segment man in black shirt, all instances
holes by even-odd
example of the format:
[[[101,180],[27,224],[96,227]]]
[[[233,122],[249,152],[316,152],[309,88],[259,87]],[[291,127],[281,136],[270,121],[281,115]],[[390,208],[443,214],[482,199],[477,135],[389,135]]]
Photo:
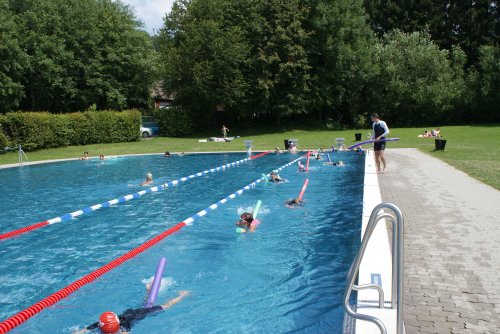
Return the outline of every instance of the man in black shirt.
[[[377,141],[374,142],[374,149],[376,165],[377,169],[377,173],[386,173],[386,162],[384,157],[384,153],[386,141],[385,142],[386,136],[390,133],[386,123],[384,121],[380,120],[378,114],[374,113],[371,117],[373,124],[373,139]],[[381,162],[383,165],[383,169],[381,169]]]

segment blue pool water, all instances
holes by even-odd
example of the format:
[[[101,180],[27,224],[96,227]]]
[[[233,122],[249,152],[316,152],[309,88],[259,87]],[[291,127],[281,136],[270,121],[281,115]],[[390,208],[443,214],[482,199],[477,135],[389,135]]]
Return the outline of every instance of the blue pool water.
[[[159,257],[166,256],[165,287],[159,294],[158,303],[175,297],[179,290],[189,290],[192,295],[165,312],[142,320],[133,328],[133,333],[341,333],[343,317],[342,300],[346,272],[358,249],[361,222],[364,157],[351,153],[340,153],[335,157],[347,163],[344,168],[327,166],[312,159],[310,173],[298,173],[295,166],[286,169],[279,174],[290,182],[280,184],[261,184],[167,238],[152,248],[123,264],[15,329],[12,333],[67,333],[95,321],[103,311],[122,312],[126,309],[141,306],[145,295],[144,280],[153,276]],[[0,320],[5,319],[62,288],[213,203],[278,167],[294,159],[296,155],[283,154],[266,156],[227,170],[188,181],[178,186],[109,208],[105,208],[73,220],[49,226],[0,243]],[[103,161],[75,161],[0,170],[0,233],[51,218],[142,189],[137,185],[148,171],[153,173],[157,184],[244,158],[244,154],[204,154],[167,158],[152,156],[119,158]],[[252,207],[259,198],[263,201],[260,217],[262,223],[255,234],[236,235],[234,225],[240,211]],[[294,209],[285,208],[284,201],[297,195],[306,177],[310,180],[305,196],[306,206]]]

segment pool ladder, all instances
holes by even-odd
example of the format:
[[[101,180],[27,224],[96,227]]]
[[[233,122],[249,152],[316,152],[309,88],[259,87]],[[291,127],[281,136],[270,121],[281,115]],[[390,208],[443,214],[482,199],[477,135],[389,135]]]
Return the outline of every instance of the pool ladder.
[[[403,237],[404,219],[401,210],[395,205],[391,203],[381,203],[374,208],[372,212],[365,231],[359,251],[352,264],[347,275],[347,284],[344,296],[344,308],[347,314],[356,319],[372,322],[379,328],[382,334],[387,334],[387,330],[383,322],[376,317],[369,315],[358,313],[351,308],[349,301],[352,290],[377,289],[379,296],[378,308],[384,308],[384,292],[381,286],[374,284],[354,285],[359,272],[359,268],[369,240],[378,223],[382,220],[386,220],[392,223],[392,282],[391,309],[397,309],[397,321],[396,334],[403,334],[403,276]],[[386,210],[391,210],[395,215],[383,211]]]

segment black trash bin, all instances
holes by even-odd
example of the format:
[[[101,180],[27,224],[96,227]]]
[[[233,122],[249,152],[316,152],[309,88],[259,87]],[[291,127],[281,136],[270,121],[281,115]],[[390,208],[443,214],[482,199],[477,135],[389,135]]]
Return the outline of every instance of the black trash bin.
[[[441,139],[435,139],[435,150],[443,150],[445,149],[446,141],[447,140]]]
[[[361,141],[361,138],[362,134],[360,133],[355,133],[355,141]]]
[[[290,147],[289,139],[284,139],[285,149],[286,150],[288,150]]]

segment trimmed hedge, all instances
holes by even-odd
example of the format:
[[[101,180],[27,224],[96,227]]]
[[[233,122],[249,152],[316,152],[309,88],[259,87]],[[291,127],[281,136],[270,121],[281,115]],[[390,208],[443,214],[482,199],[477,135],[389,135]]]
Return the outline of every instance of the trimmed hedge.
[[[6,118],[2,115],[0,115],[0,153],[2,153],[4,149],[4,148],[9,147],[10,143],[8,139],[5,134],[4,134],[2,129],[2,125],[5,119]]]
[[[174,137],[192,134],[194,130],[193,129],[193,123],[191,117],[189,113],[186,109],[179,107],[171,107],[173,108],[156,109],[154,113],[155,118],[158,123],[160,136],[169,136]]]
[[[63,114],[52,114],[44,112],[16,112],[8,113],[0,120],[3,127],[3,131],[13,144],[22,144],[24,150],[29,151],[40,149],[78,145],[138,141],[140,137],[141,114],[136,109],[122,112],[112,111],[87,111],[79,113]]]

